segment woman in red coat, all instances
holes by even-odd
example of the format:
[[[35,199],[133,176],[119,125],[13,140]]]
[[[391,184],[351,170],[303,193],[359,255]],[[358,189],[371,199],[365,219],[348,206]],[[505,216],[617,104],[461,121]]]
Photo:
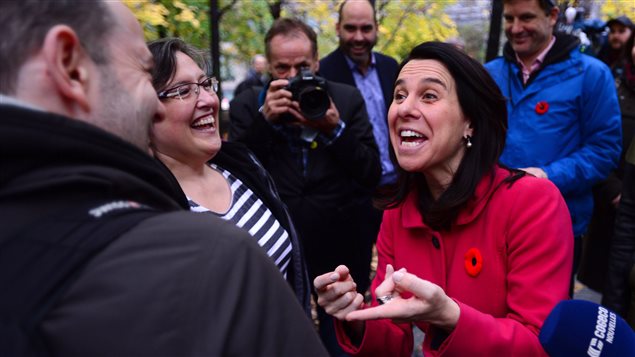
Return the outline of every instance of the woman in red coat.
[[[413,346],[412,323],[425,332],[424,356],[488,356],[545,355],[537,337],[545,317],[558,302],[567,298],[572,263],[573,237],[568,209],[558,190],[551,182],[499,166],[497,162],[505,143],[507,113],[504,98],[495,83],[479,63],[450,45],[436,42],[429,42],[417,46],[401,66],[388,116],[392,148],[400,168],[400,178],[393,191],[381,197],[385,212],[377,244],[378,270],[372,286],[373,296],[371,306],[365,306],[345,265],[314,280],[319,304],[336,319],[338,340],[346,352],[355,355],[411,355]]]

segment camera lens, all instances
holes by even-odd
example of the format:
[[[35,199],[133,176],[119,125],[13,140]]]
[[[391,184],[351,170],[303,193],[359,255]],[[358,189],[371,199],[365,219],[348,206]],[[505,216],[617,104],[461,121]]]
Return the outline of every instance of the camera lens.
[[[298,95],[298,100],[302,114],[308,119],[314,120],[323,118],[330,105],[330,100],[328,94],[323,88],[314,86],[306,86]]]

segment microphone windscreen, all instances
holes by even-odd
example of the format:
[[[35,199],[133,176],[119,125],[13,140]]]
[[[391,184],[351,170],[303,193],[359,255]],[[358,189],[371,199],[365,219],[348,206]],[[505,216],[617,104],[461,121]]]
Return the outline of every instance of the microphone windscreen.
[[[602,306],[592,302],[580,300],[567,300],[559,303],[551,312],[545,321],[539,335],[539,339],[541,344],[550,357],[572,357],[581,356],[592,357],[635,356],[635,333],[628,323],[614,312]]]

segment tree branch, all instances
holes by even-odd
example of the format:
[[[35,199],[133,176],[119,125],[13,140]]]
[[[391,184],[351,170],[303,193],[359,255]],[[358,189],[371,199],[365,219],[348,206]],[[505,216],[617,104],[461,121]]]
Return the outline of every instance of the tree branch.
[[[407,16],[412,12],[414,7],[412,3],[409,3],[407,8],[402,12],[396,25],[391,33],[391,35],[387,41],[383,44],[382,50],[383,50],[388,47],[391,42],[394,41],[395,38]]]
[[[284,2],[284,0],[277,0],[272,2],[268,1],[267,2],[271,14],[273,19],[275,20],[281,17],[281,9]]]
[[[225,13],[233,8],[238,1],[239,0],[231,0],[229,4],[219,9],[219,20],[222,18]]]
[[[378,16],[377,21],[380,26],[383,22],[385,15],[384,10],[390,1],[391,0],[383,0],[378,2],[380,3],[377,5],[376,6],[376,13]]]

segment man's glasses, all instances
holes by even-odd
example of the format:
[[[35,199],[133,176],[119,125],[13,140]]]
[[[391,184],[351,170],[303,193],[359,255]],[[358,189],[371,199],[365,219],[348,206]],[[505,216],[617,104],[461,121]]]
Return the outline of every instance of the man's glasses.
[[[207,77],[202,81],[198,83],[189,83],[181,84],[177,86],[170,88],[158,93],[158,98],[162,100],[170,98],[178,98],[181,100],[185,100],[192,96],[192,92],[196,95],[193,97],[198,97],[201,87],[209,93],[216,93],[218,90],[218,82],[216,78],[212,77]]]

